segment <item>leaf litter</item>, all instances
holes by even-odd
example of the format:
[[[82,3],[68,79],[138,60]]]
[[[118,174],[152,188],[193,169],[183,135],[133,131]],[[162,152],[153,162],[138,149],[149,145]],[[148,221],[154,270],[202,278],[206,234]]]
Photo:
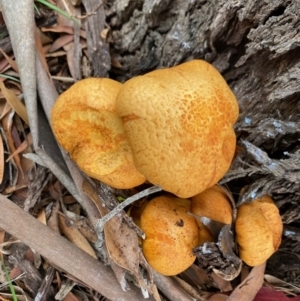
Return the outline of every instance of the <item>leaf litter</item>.
[[[255,267],[243,278],[237,278],[242,283],[232,282],[233,278],[240,277],[241,262],[235,258],[234,246],[222,245],[222,234],[217,245],[206,245],[209,254],[215,254],[214,260],[209,262],[206,267],[195,265],[176,280],[156,274],[141,257],[137,231],[124,216],[124,212],[116,215],[104,225],[104,239],[99,246],[103,233],[96,228],[99,220],[115,207],[116,203],[110,209],[101,199],[94,183],[89,179],[89,184],[81,179],[82,174],[73,166],[68,173],[66,166],[71,164],[63,152],[62,156],[67,162],[57,166],[50,159],[56,159],[57,149],[53,151],[47,144],[41,143],[46,140],[55,141],[49,132],[42,132],[38,124],[38,114],[36,98],[36,84],[50,90],[54,87],[34,74],[43,66],[45,74],[60,80],[54,83],[61,94],[73,81],[81,78],[83,66],[77,65],[86,60],[92,62],[101,56],[103,65],[96,68],[95,76],[105,76],[111,63],[108,57],[103,54],[103,49],[95,48],[93,38],[98,39],[95,34],[100,29],[95,24],[96,17],[104,27],[103,7],[93,6],[87,1],[83,1],[89,16],[86,20],[82,19],[83,24],[87,23],[91,31],[87,32],[85,27],[77,28],[75,22],[59,17],[56,24],[41,25],[39,30],[49,35],[47,40],[36,34],[32,11],[23,19],[29,31],[21,39],[21,43],[25,43],[25,38],[30,42],[25,57],[19,46],[14,41],[18,39],[16,25],[13,21],[7,21],[15,54],[3,52],[3,70],[17,72],[22,82],[22,88],[16,89],[15,83],[8,79],[1,81],[0,86],[2,92],[1,121],[1,150],[0,173],[3,186],[2,193],[6,193],[14,202],[33,214],[38,206],[49,209],[48,217],[45,209],[39,212],[43,215],[37,215],[45,223],[58,231],[81,249],[88,248],[93,257],[99,256],[104,262],[120,266],[113,268],[123,290],[130,288],[135,294],[135,290],[129,283],[133,281],[138,288],[142,288],[144,296],[151,294],[157,301],[168,295],[170,300],[192,300],[191,298],[214,300],[291,300],[285,296],[300,293],[296,286],[287,291],[278,291],[288,284],[275,280],[265,274],[264,266]],[[231,169],[220,183],[227,184],[237,191],[245,185],[235,183],[239,180],[247,186],[239,202],[266,194],[272,194],[281,212],[286,225],[285,240],[282,247],[283,252],[288,252],[287,246],[293,245],[293,250],[299,250],[299,231],[297,227],[293,234],[287,225],[299,221],[300,214],[297,203],[300,197],[298,190],[300,179],[299,169],[300,153],[295,143],[299,138],[298,132],[299,124],[256,115],[250,121],[239,122],[235,130],[244,139],[239,139],[240,151],[237,155]],[[43,259],[43,264],[35,268],[33,256],[30,260],[26,253],[34,253],[30,246],[19,243],[16,248],[6,244],[2,252],[11,271],[18,268],[25,273],[17,282],[24,284],[20,300],[29,300],[35,296],[40,300],[56,293],[54,283],[59,283],[58,291],[67,286],[69,290],[62,294],[65,300],[86,300],[91,293],[89,282],[90,274],[83,275],[85,282],[73,281],[67,270],[63,272],[50,261]],[[98,238],[98,243],[77,229],[77,223],[70,218],[62,215],[63,208],[73,216],[79,216],[89,220],[94,233]],[[51,107],[57,96],[55,91],[44,97],[40,87],[39,93],[46,115],[49,119]],[[55,195],[50,192],[59,178],[63,184],[61,194]],[[76,200],[81,199],[80,208],[75,209],[67,201],[70,197]],[[2,243],[12,240],[7,229],[1,231]],[[32,143],[36,152],[36,161],[25,159],[23,155],[33,153]],[[68,2],[68,12],[74,15],[78,13],[78,9]],[[118,192],[108,190],[103,193],[112,200],[112,194],[114,201]],[[25,133],[17,128],[17,117],[22,119]],[[35,48],[41,58],[36,65]],[[36,164],[40,159],[49,170]],[[96,205],[98,212],[92,212],[90,208]],[[78,293],[78,285],[87,289]],[[273,154],[284,152],[280,159]],[[57,5],[64,5],[66,1],[57,1]],[[9,14],[9,8],[5,5],[4,12]],[[282,273],[282,279],[288,278],[287,273]],[[26,103],[19,97],[23,92]],[[52,98],[46,105],[45,97]],[[234,267],[234,271],[228,272],[228,267]],[[69,255],[61,253],[56,255],[65,257]],[[95,289],[92,294],[96,297],[98,293]],[[287,261],[285,267],[292,267]],[[81,53],[78,61],[78,48]],[[224,241],[231,242],[233,237]],[[0,295],[7,295],[0,290]],[[277,257],[281,251],[272,256]],[[212,295],[213,290],[219,291]],[[283,152],[289,146],[289,151]],[[296,295],[292,300],[298,300]],[[202,251],[199,256],[206,254]],[[127,300],[135,300],[131,297]]]

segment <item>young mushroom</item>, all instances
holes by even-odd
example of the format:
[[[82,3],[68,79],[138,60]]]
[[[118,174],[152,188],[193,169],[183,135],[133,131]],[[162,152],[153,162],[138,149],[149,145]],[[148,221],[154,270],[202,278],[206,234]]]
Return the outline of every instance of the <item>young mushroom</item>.
[[[219,72],[207,62],[199,60],[194,60],[174,67],[158,70],[134,78],[127,81],[120,90],[117,97],[117,112],[122,119],[132,152],[136,168],[153,184],[160,185],[163,189],[183,198],[192,197],[217,183],[227,171],[231,163],[235,151],[236,141],[233,126],[238,116],[238,104],[236,98]]]
[[[159,273],[170,276],[175,275],[182,272],[192,265],[196,258],[192,253],[192,249],[199,245],[198,228],[195,218],[187,214],[190,209],[190,200],[186,199],[181,199],[169,196],[160,196],[151,200],[142,212],[140,222],[141,229],[145,232],[146,238],[142,244],[142,250],[150,266]]]
[[[237,212],[237,218],[235,226],[236,235],[236,239],[239,246],[239,254],[241,259],[250,266],[256,266],[261,264],[267,260],[278,248],[281,241],[282,229],[283,227],[281,218],[277,207],[269,196],[265,196],[260,199],[257,199],[250,203],[245,203],[238,207]]]
[[[145,178],[134,166],[132,154],[126,138],[122,122],[116,112],[116,96],[122,86],[123,85],[113,80],[104,78],[90,78],[78,82],[62,94],[58,98],[53,108],[51,118],[51,123],[54,134],[56,138],[63,148],[69,153],[71,157],[86,174],[107,184],[113,187],[123,189],[134,187],[144,182]]]
[[[220,186],[215,185],[196,195],[192,198],[191,207],[191,212],[196,215],[203,217],[206,217],[212,220],[226,224],[231,224],[232,220],[233,210],[227,195],[224,190]]]

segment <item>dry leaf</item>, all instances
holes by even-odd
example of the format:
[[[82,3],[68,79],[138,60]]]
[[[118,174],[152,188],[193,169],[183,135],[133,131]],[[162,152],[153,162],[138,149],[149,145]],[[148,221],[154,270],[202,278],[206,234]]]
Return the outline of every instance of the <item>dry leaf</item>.
[[[7,139],[7,146],[10,152],[13,153],[15,150],[15,146],[14,141],[12,137],[11,131],[14,113],[14,111],[10,111],[9,113],[5,115],[1,122],[2,122],[2,126],[4,130],[6,139]],[[14,158],[14,161],[20,171],[21,171],[22,177],[24,177],[24,175],[20,160],[20,158],[17,154]]]
[[[70,43],[64,47],[64,51],[65,49],[67,53],[67,61],[69,69],[70,72],[73,79],[76,79],[75,63],[74,58],[74,42]]]
[[[62,232],[67,238],[81,249],[93,257],[97,259],[97,256],[91,246],[86,239],[80,232],[77,228],[73,226],[69,220],[65,217],[59,214],[59,216],[58,214],[60,228]]]
[[[2,137],[2,135],[0,135],[0,184],[2,184],[4,173],[5,166],[4,157],[4,147]]]
[[[17,155],[22,152],[30,145],[32,145],[32,137],[30,133],[27,135],[27,139],[23,141],[15,151],[7,158],[6,162],[7,162]]]
[[[28,117],[25,105],[23,104],[11,90],[6,88],[3,82],[0,81],[0,88],[5,98],[10,105],[15,111],[23,120],[25,123],[29,124]]]
[[[227,300],[228,301],[237,301],[235,300],[244,301],[250,301],[254,300],[255,297],[258,291],[259,291],[263,284],[264,278],[264,274],[266,263],[260,265],[253,268],[248,276],[231,294]]]
[[[39,32],[39,30],[36,26],[35,29],[35,43],[38,56],[39,54],[40,61],[41,61],[44,68],[47,73],[50,74],[50,73],[43,49],[43,47]]]
[[[5,103],[4,108],[0,111],[2,111],[0,118],[0,121],[11,109],[11,107],[7,101],[5,101]]]
[[[63,35],[57,39],[56,39],[52,45],[49,50],[50,53],[55,51],[61,48],[74,40],[74,36],[73,35],[65,34]]]
[[[255,297],[256,298],[252,301],[300,301],[300,296],[298,296],[291,298],[287,297],[283,292],[276,291],[275,289],[267,287],[262,287],[259,291]]]
[[[75,34],[74,33],[74,29],[72,27],[63,25],[57,25],[53,27],[42,27],[41,30],[43,32],[50,32],[63,33],[67,33],[71,35]]]
[[[0,51],[5,58],[9,64],[14,70],[15,71],[18,73],[18,69],[17,65],[15,61],[10,58],[12,57],[8,56],[0,47]]]
[[[134,276],[138,282],[140,286],[145,288],[145,283],[142,277],[139,272],[140,256],[140,250],[138,244],[138,237],[134,230],[132,229],[125,223],[120,215],[116,215],[104,225],[104,229],[105,241],[108,252],[113,261],[120,266],[125,269],[131,272]],[[99,197],[95,192],[91,185],[86,181],[84,181],[83,186],[83,190],[93,201],[100,213],[102,217],[107,214],[107,209],[103,206],[101,201]],[[151,292],[151,284],[146,288]]]
[[[37,216],[37,220],[38,220],[45,225],[47,224],[47,221],[45,209],[41,209],[43,210],[40,210]]]

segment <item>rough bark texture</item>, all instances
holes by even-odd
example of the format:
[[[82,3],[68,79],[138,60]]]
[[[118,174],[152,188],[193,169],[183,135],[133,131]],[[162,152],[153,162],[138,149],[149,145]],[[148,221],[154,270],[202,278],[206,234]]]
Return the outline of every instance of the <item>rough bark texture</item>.
[[[300,176],[299,168],[300,156],[299,138],[300,94],[299,80],[300,76],[300,0],[213,0],[209,1],[201,0],[184,1],[180,0],[107,0],[106,8],[107,22],[110,27],[110,34],[112,65],[110,73],[112,77],[122,81],[158,68],[173,66],[185,61],[197,58],[209,61],[222,73],[234,92],[239,102],[240,116],[235,128],[239,145],[235,162],[230,171],[223,180],[237,195],[243,186],[248,185],[245,191],[244,198],[248,199],[269,193],[276,201],[286,224],[294,223],[300,224],[299,194]],[[292,269],[299,276],[300,261]]]

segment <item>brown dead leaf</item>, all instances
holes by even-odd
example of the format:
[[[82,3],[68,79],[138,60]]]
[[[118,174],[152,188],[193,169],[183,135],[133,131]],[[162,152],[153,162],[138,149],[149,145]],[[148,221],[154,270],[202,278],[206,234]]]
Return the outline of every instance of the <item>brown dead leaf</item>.
[[[139,254],[140,252],[138,244],[138,237],[134,230],[133,230],[125,223],[120,215],[116,215],[104,225],[104,229],[105,241],[108,252],[113,261],[120,266],[125,269],[131,272],[139,283],[140,287],[145,287],[145,283],[142,277],[139,272],[139,268],[140,258]],[[107,208],[103,206],[101,200],[90,184],[86,181],[84,181],[83,186],[83,190],[93,201],[100,213],[103,218],[108,212]],[[149,291],[151,291],[149,286]]]
[[[27,136],[27,139],[23,141],[15,151],[7,158],[6,162],[7,162],[17,155],[24,151],[28,146],[32,145],[32,137],[30,132]]]
[[[0,51],[5,58],[9,64],[13,69],[15,71],[18,73],[19,72],[18,69],[16,62],[1,49],[3,48],[0,48]]]
[[[50,74],[47,62],[45,56],[45,54],[43,50],[43,46],[39,32],[39,30],[36,26],[35,28],[35,33],[34,31],[35,37],[35,42],[37,53],[38,54],[44,68],[48,74]]]
[[[29,124],[28,117],[25,105],[21,102],[18,98],[11,90],[6,88],[3,82],[0,81],[0,88],[5,98],[10,105],[15,111],[23,120],[25,123]]]
[[[74,40],[74,36],[72,35],[67,34],[63,34],[62,36],[55,40],[51,47],[50,46],[49,53],[54,52],[59,49],[66,45]]]
[[[258,291],[259,291],[263,284],[264,278],[264,274],[266,263],[260,265],[253,268],[248,276],[231,294],[227,300],[228,301],[237,301],[235,300],[244,301],[250,301],[254,300],[255,297]]]
[[[66,33],[72,35],[74,34],[74,30],[73,28],[69,26],[61,25],[57,24],[56,26],[52,27],[42,27],[41,30],[43,32],[51,32],[62,33]]]
[[[44,209],[40,210],[37,216],[37,220],[38,220],[45,225],[47,224],[47,222],[46,213]]]
[[[14,111],[11,110],[8,114],[7,113],[1,121],[3,129],[4,129],[5,135],[7,142],[8,145],[7,146],[10,152],[12,153],[16,150],[15,147],[14,141],[11,134],[13,122]],[[23,178],[24,176],[23,170],[22,168],[20,159],[19,155],[16,155],[13,160],[14,160],[15,163],[20,171],[22,175]]]
[[[7,101],[5,101],[5,104],[2,110],[1,111],[0,121],[11,109],[11,107]]]
[[[72,5],[71,1],[63,0],[56,0],[56,5],[61,9],[67,13],[71,16],[75,16],[76,14],[76,8]],[[75,27],[74,26],[74,22],[60,14],[58,14],[57,17],[57,24],[61,26]]]
[[[72,78],[76,79],[75,63],[74,56],[74,42],[70,43],[64,47],[64,51],[65,49],[67,53],[67,61],[70,73],[71,73]]]
[[[8,62],[5,58],[2,58],[0,61],[0,72],[3,73],[7,70],[11,68],[11,67]],[[1,78],[1,81],[4,81],[5,79],[6,78]]]
[[[12,185],[14,186],[10,186],[6,187],[2,193],[4,195],[9,195],[17,191],[22,190],[28,187],[26,186],[28,185]]]
[[[75,227],[73,225],[66,217],[60,214],[58,215],[60,228],[63,234],[72,242],[81,249],[93,257],[97,259],[97,256],[85,237],[81,234],[79,230]]]
[[[4,159],[4,147],[2,137],[0,134],[0,184],[1,184],[3,180],[5,164]]]

